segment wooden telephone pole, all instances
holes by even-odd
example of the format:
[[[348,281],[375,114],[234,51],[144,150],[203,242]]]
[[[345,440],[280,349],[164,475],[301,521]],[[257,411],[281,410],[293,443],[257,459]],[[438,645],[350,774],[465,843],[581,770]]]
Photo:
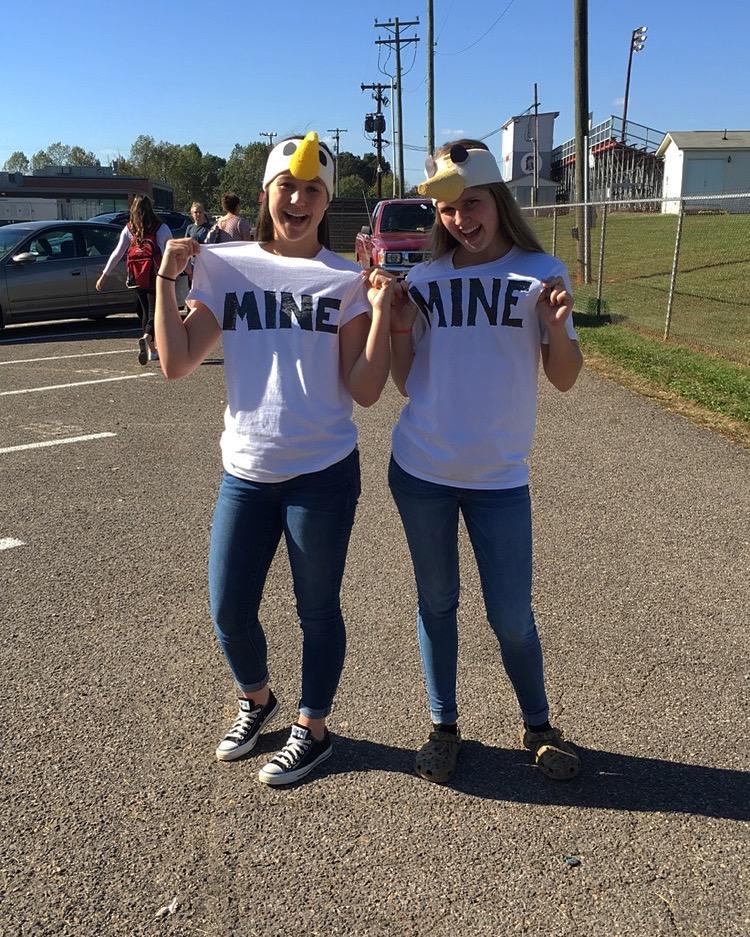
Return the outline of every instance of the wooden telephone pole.
[[[404,187],[403,139],[402,97],[401,68],[401,47],[420,41],[417,36],[405,39],[401,35],[401,30],[413,26],[419,25],[419,20],[402,22],[397,16],[393,21],[381,23],[375,21],[375,28],[385,28],[392,32],[392,37],[388,39],[376,40],[376,45],[386,45],[390,48],[395,48],[396,56],[396,74],[395,81],[397,112],[396,117],[396,126],[398,137],[397,155],[398,153],[398,195],[403,197]]]

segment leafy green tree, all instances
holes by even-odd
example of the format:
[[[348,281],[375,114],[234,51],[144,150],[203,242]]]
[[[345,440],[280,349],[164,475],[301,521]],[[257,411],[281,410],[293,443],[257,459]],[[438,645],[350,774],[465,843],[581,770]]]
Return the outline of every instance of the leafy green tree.
[[[52,165],[54,165],[46,150],[40,150],[31,157],[31,165],[32,171]]]
[[[367,182],[358,175],[348,175],[340,178],[338,184],[339,196],[346,197],[362,196],[363,193],[367,193],[368,187]]]
[[[101,165],[99,160],[92,151],[87,151],[76,145],[70,147],[69,160],[69,165],[76,166],[84,166],[97,167]]]
[[[30,168],[30,161],[22,151],[14,151],[6,161],[2,169],[7,172],[15,172],[28,173]]]
[[[391,172],[384,172],[381,178],[381,198],[391,198],[393,191],[393,176]],[[368,191],[368,196],[373,197],[377,197],[377,188],[375,183],[373,182]]]
[[[268,153],[267,144],[260,142],[254,142],[243,146],[237,142],[234,147],[228,160],[219,175],[219,198],[222,192],[233,191],[238,195],[241,201],[240,211],[253,220],[257,215],[259,197],[262,190],[262,180]],[[216,209],[218,204],[211,206]]]

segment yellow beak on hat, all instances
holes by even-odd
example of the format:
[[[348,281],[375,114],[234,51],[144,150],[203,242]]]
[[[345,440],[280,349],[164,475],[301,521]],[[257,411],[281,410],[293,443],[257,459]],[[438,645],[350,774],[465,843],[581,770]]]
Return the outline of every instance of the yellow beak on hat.
[[[500,182],[502,176],[494,156],[487,150],[480,148],[466,148],[460,142],[451,146],[449,151],[435,158],[429,156],[426,162],[427,179],[417,186],[419,193],[429,197],[438,202],[453,202],[459,199],[466,188]]]
[[[417,187],[418,192],[437,201],[448,202],[454,202],[461,196],[465,187],[465,182],[455,166],[452,165],[448,168],[440,171],[430,178],[420,183]]]
[[[320,171],[319,152],[319,140],[317,132],[313,131],[307,133],[302,142],[292,156],[289,163],[289,170],[295,178],[308,181],[317,177]]]

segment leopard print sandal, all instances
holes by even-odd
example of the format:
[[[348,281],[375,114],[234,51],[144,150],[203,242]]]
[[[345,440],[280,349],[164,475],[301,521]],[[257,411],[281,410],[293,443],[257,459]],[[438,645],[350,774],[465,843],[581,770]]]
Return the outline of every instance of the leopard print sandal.
[[[562,732],[556,729],[540,732],[532,732],[522,726],[519,735],[521,744],[533,754],[535,763],[546,776],[554,780],[569,780],[577,776],[580,770],[580,759],[577,753],[571,745],[564,741]]]
[[[461,744],[460,730],[455,734],[433,729],[426,744],[417,752],[415,760],[415,772],[421,777],[432,782],[441,784],[446,783],[450,780],[455,772],[459,749]]]

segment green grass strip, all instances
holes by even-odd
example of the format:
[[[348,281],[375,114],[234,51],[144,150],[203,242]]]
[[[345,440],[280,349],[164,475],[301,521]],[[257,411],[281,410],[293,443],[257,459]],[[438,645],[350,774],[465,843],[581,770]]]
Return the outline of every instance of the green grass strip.
[[[599,323],[594,315],[575,314],[574,319],[582,350],[599,354],[626,369],[707,409],[724,415],[732,419],[750,423],[750,368],[734,362],[723,360],[637,333],[621,325]]]

